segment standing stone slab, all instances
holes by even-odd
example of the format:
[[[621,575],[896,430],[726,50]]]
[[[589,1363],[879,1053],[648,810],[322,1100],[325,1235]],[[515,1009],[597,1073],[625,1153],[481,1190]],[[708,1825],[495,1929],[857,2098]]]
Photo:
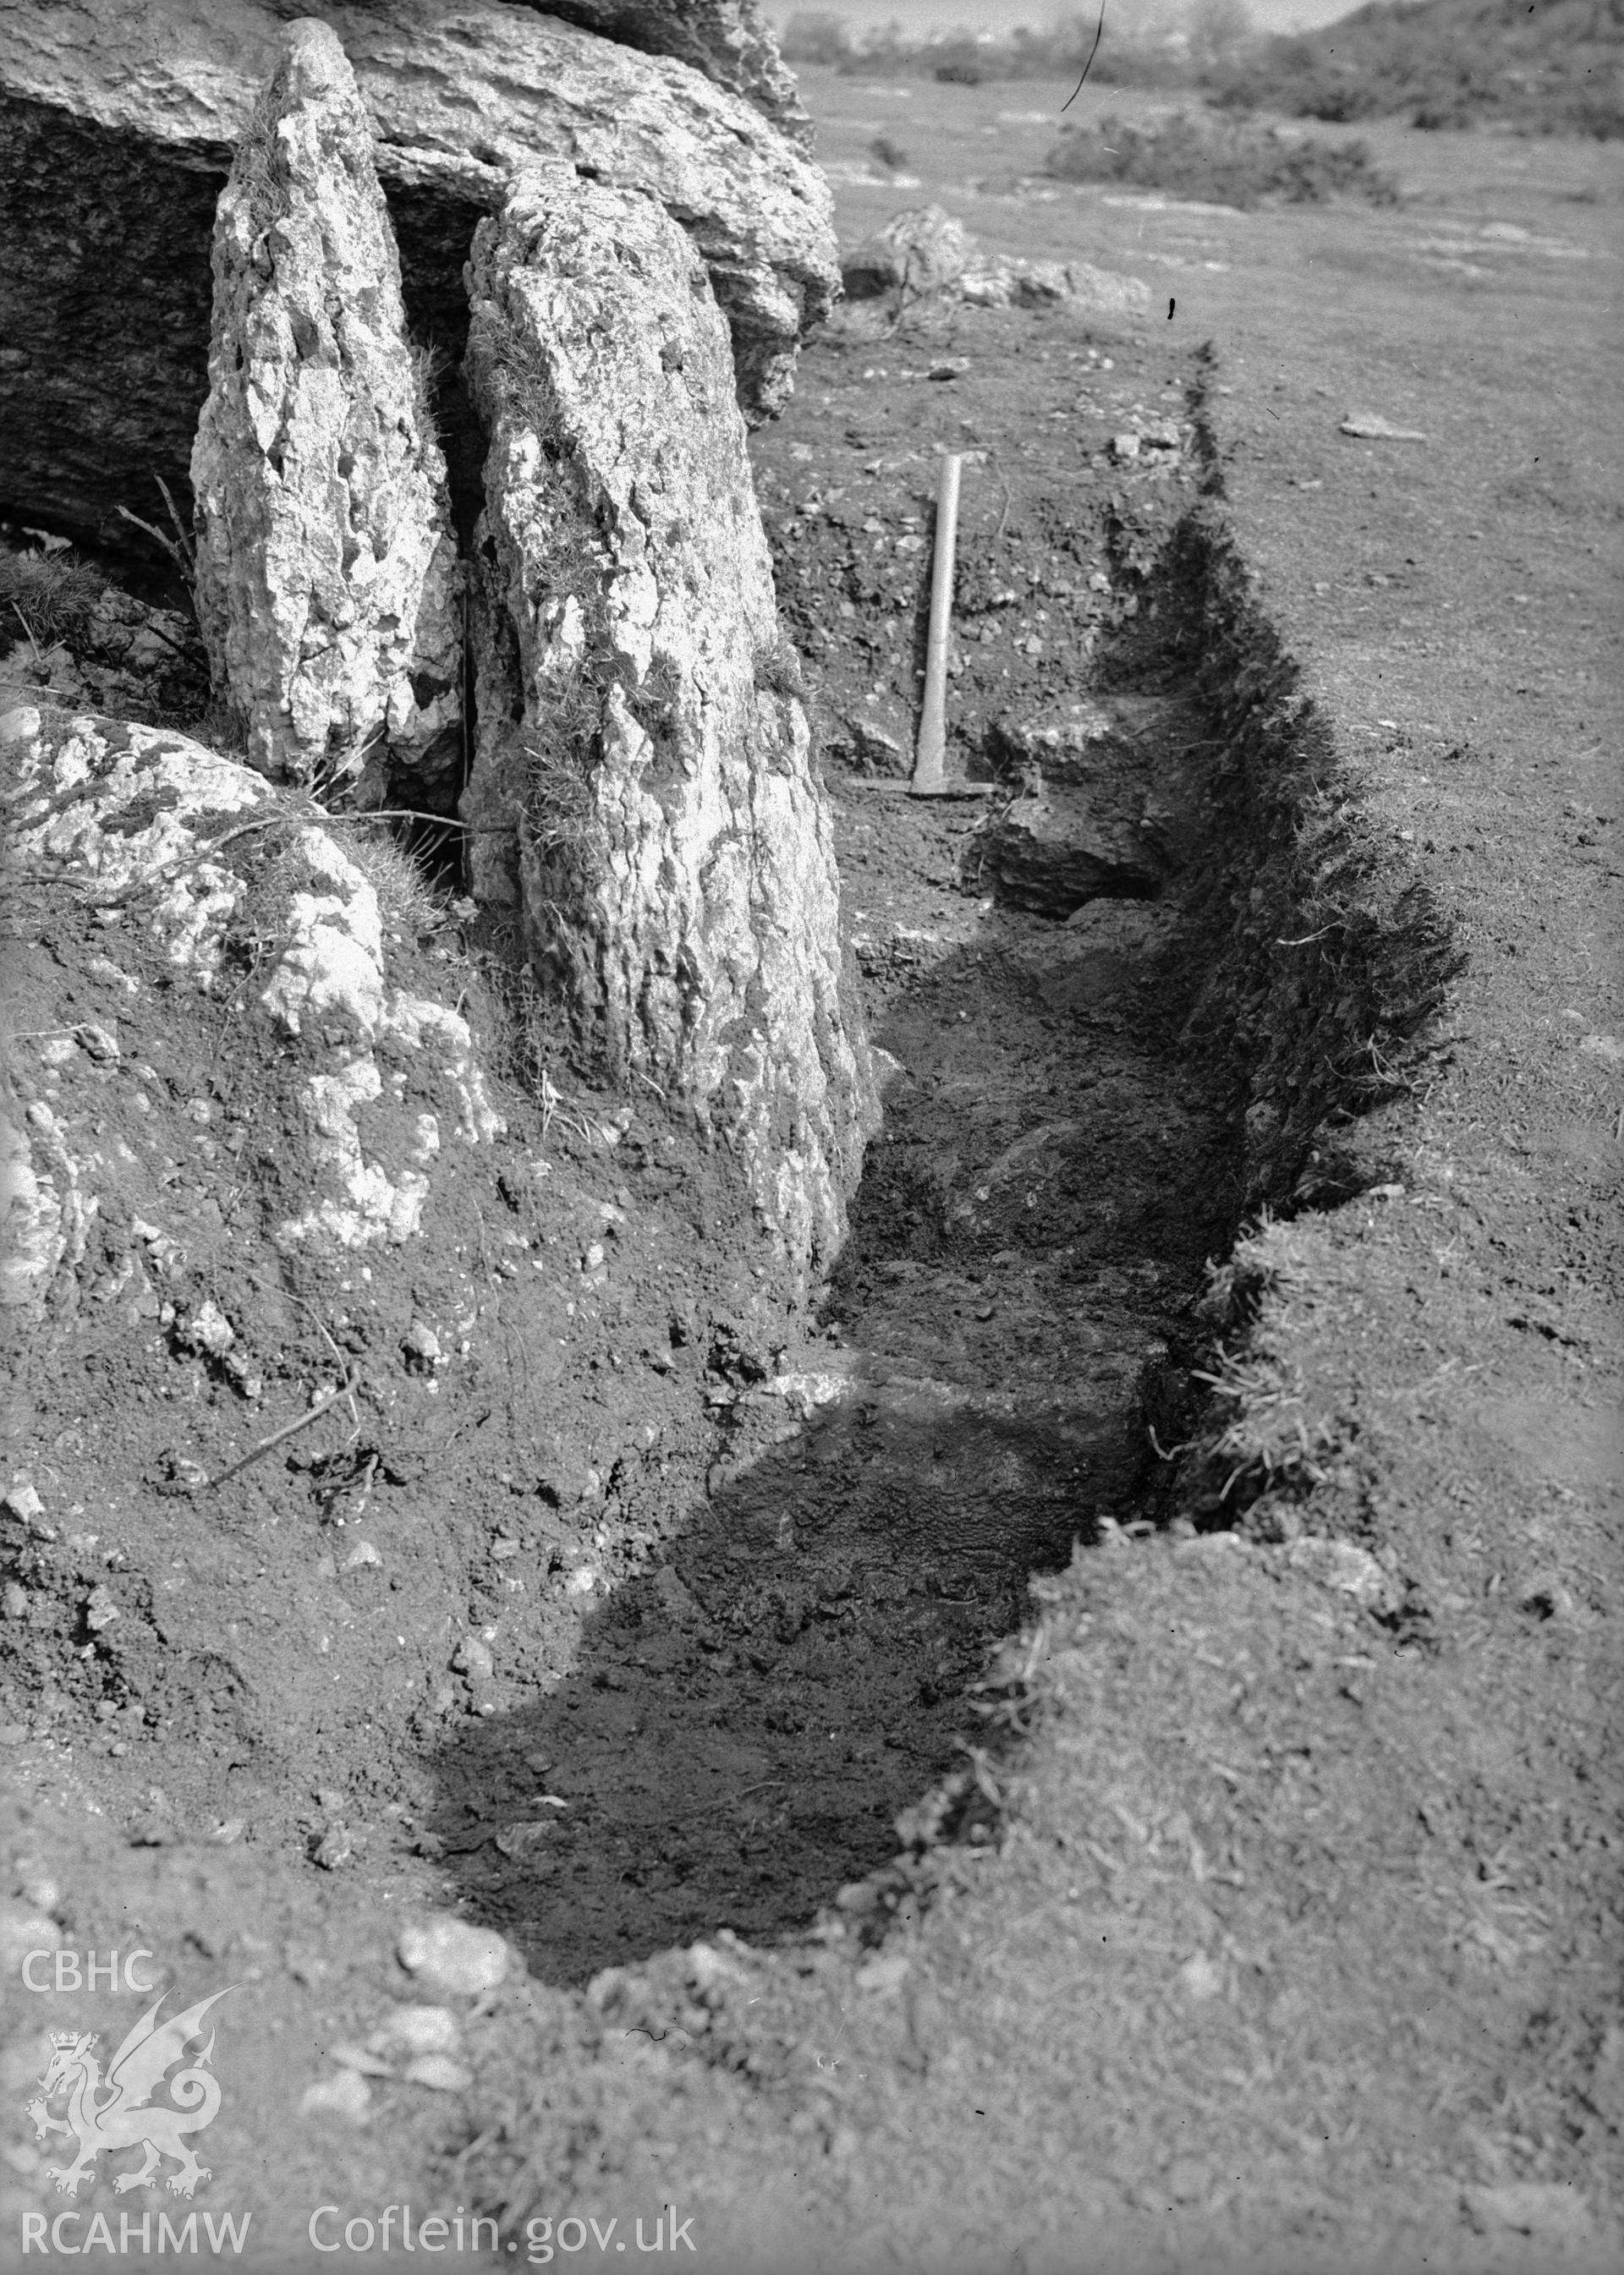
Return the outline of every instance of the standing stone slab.
[[[442,453],[432,432],[419,359],[407,337],[395,243],[373,160],[371,125],[341,44],[326,24],[306,19],[290,27],[286,54],[261,98],[220,200],[214,241],[215,297],[209,388],[193,452],[199,620],[217,685],[246,722],[249,761],[269,777],[322,786],[358,785],[363,803],[381,804],[392,779],[421,798],[450,790],[461,754],[460,601]]]
[[[827,809],[812,770],[796,659],[779,632],[770,560],[753,493],[724,322],[691,240],[653,200],[555,168],[520,174],[502,214],[480,223],[470,267],[469,387],[491,436],[471,607],[478,682],[479,744],[464,812],[472,827],[475,894],[517,903],[527,952],[609,1063],[645,1077],[738,1149],[753,1199],[797,1272],[833,1257],[872,1111],[866,1048],[842,987],[837,882]]]

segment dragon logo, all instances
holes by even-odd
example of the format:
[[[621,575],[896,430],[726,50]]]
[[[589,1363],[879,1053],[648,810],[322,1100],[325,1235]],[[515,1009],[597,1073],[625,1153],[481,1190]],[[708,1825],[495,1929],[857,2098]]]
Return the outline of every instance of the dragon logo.
[[[170,2190],[187,2198],[209,2174],[182,2135],[198,2133],[213,2121],[222,2103],[219,2084],[208,2067],[214,2049],[213,2032],[193,2064],[169,2082],[174,2105],[151,2105],[151,2095],[192,2041],[200,2037],[204,2015],[226,1992],[221,1991],[159,2024],[157,2016],[166,1993],[136,2022],[111,2058],[104,2081],[94,2052],[95,2035],[53,2032],[51,2058],[40,2082],[42,2091],[25,2105],[42,2144],[52,2133],[79,2141],[78,2153],[70,2165],[47,2168],[57,2191],[73,2196],[86,2177],[93,2177],[98,2153],[140,2146],[146,2151],[142,2165],[116,2176],[116,2193],[156,2184],[165,2157],[179,2167],[166,2176]],[[68,2098],[66,2122],[49,2113],[50,2100],[64,2092]]]

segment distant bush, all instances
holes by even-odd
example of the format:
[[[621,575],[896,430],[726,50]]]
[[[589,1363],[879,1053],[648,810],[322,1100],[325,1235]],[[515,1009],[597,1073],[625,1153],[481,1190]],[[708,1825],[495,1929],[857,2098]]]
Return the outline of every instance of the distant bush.
[[[1382,205],[1397,201],[1397,185],[1374,166],[1364,143],[1333,144],[1305,136],[1288,137],[1273,129],[1256,130],[1231,123],[1208,123],[1181,114],[1152,126],[1139,127],[1109,116],[1097,128],[1068,130],[1046,160],[1046,170],[1055,178],[1123,183],[1203,200],[1250,208],[1266,197],[1290,202],[1318,202],[1347,193]]]
[[[933,76],[938,82],[978,86],[990,74],[984,67],[982,57],[972,48],[961,47],[935,62],[933,67]]]
[[[1624,133],[1624,4],[1620,0],[1380,0],[1313,34],[1273,38],[1205,72],[1203,83],[1213,102],[1235,109],[1265,109],[1336,122],[1401,115],[1422,128],[1464,127],[1492,117],[1536,132],[1567,132],[1612,139]]]
[[[1129,87],[1144,90],[1181,90],[1193,87],[1196,73],[1187,42],[1168,37],[1120,34],[1112,38],[1109,25],[1090,72],[1090,86]],[[1087,56],[1086,45],[1076,61],[1078,72]]]

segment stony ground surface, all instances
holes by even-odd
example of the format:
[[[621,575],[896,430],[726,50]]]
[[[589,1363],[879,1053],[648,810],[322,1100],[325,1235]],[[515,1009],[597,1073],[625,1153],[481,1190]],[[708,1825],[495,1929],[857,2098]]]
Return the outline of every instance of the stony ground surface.
[[[1606,368],[1576,294],[1530,287],[1513,346],[1472,276],[1340,306],[1415,215],[1235,222],[1271,236],[1208,314],[1219,362],[1054,315],[965,312],[813,348],[791,414],[755,445],[784,608],[807,657],[887,1111],[841,1269],[816,1319],[783,1312],[726,1184],[638,1101],[591,1096],[495,991],[489,945],[454,902],[402,909],[401,971],[476,1013],[504,1083],[511,1149],[452,1183],[425,1242],[335,1284],[267,1285],[253,1236],[269,1196],[229,1003],[176,1002],[132,927],[18,889],[6,959],[15,1080],[64,1122],[125,1138],[129,1211],[13,1369],[6,1730],[19,1810],[7,1931],[17,1950],[147,1947],[177,2005],[223,1987],[200,2211],[249,2212],[261,2264],[313,2265],[309,2213],[492,2216],[462,2264],[545,2264],[559,2226],[593,2257],[675,2210],[710,2266],[1599,2268],[1617,2256],[1624,2041],[1618,1997],[1617,1009],[1612,988],[1616,661],[1597,635],[1619,532],[1605,508]],[[1220,1085],[1180,1038],[1197,981],[1177,891],[1203,737],[1148,565],[1201,478],[1193,415],[1205,389],[1234,524],[1379,830],[1436,876],[1472,958],[1424,1085],[1383,1109],[1378,1189],[1248,1237],[1214,1304],[1203,1270],[1234,1238],[1243,1165]],[[1065,722],[1080,705],[1155,703],[1165,888],[1056,922],[991,889],[985,832],[1016,792],[919,807],[894,787],[910,738],[936,450],[969,451],[954,765],[991,784],[995,721]],[[13,1957],[4,1981],[12,2098],[37,2091],[45,2026],[123,2033],[150,1999],[22,1989]],[[265,1363],[264,1417],[164,1329],[169,1274],[219,1292]],[[399,1928],[434,1910],[498,1928],[523,1958],[449,1979],[402,1964]],[[212,1500],[168,1493],[177,1456],[215,1467],[346,1378],[355,1399]],[[1177,1389],[1192,1364],[1220,1377],[1235,1459],[1182,1470],[1158,1457],[1202,1419]],[[1439,436],[1404,457],[1336,434],[1342,397]],[[7,2221],[64,2205],[19,2114]],[[1157,253],[1228,220],[1093,207]],[[81,2213],[188,2210],[169,2196],[114,2197],[107,2159]],[[1168,421],[1175,441],[1125,471],[1110,437]],[[1476,233],[1500,211],[1462,190],[1436,232]],[[827,131],[835,163],[860,166],[867,113]],[[1212,1531],[1214,1480],[1235,1471],[1237,1530]],[[1027,201],[1018,251],[1087,250],[1043,235]],[[1409,361],[1364,344],[1376,304]],[[1506,226],[1560,233],[1533,194]]]

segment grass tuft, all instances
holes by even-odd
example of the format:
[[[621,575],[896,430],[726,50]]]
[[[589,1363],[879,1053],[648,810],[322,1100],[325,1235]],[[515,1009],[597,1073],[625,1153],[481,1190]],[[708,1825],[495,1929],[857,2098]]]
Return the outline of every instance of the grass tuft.
[[[101,597],[108,588],[106,579],[71,552],[38,553],[0,550],[0,619],[10,637],[14,637],[19,625],[33,644],[44,648],[64,640],[71,646],[85,638]]]

